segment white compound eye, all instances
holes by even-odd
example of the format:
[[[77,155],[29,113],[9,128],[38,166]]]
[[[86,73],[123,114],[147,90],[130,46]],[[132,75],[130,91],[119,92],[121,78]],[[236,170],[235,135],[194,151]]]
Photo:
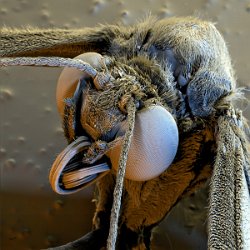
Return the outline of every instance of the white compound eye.
[[[58,80],[57,84],[56,95],[57,106],[59,114],[63,117],[64,113],[64,107],[65,105],[64,100],[65,98],[69,98],[73,96],[78,84],[79,80],[83,79],[84,78],[89,78],[91,77],[87,73],[74,68],[69,67],[65,67],[61,73]],[[89,64],[94,68],[97,70],[101,69],[104,65],[105,61],[104,57],[100,54],[95,52],[88,52],[80,55],[74,58],[75,59],[80,59],[85,62]]]
[[[129,150],[125,176],[128,179],[136,181],[146,181],[155,178],[165,171],[172,163],[177,152],[179,139],[177,125],[172,115],[163,107],[156,105],[149,107],[137,112],[136,116],[134,132]],[[121,149],[121,143],[110,150],[107,155],[109,156],[113,167],[117,171]]]

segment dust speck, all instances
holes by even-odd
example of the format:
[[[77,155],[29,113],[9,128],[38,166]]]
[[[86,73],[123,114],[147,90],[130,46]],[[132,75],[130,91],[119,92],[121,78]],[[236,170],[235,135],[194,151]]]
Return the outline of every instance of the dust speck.
[[[121,13],[121,17],[128,17],[129,15],[129,11],[127,10],[123,10]]]
[[[45,10],[42,10],[41,15],[41,16],[44,20],[48,20],[50,18],[50,14],[49,11]]]
[[[90,8],[90,12],[93,14],[95,14],[99,13],[102,8],[104,5],[105,4],[103,0],[94,0],[93,3],[92,7]]]
[[[14,158],[11,158],[7,159],[4,163],[4,167],[9,168],[14,168],[16,165],[16,160]]]
[[[52,108],[48,106],[44,108],[44,111],[47,113],[51,113],[52,112]]]
[[[3,15],[7,14],[8,13],[8,9],[6,8],[0,8],[0,14]]]
[[[14,95],[12,90],[5,88],[1,88],[0,91],[0,100],[2,101],[11,100],[9,99],[13,98]]]
[[[250,13],[250,4],[249,2],[246,6],[246,11]]]
[[[45,241],[46,246],[48,247],[52,247],[56,245],[57,241],[56,237],[52,235],[48,235]]]
[[[0,148],[0,157],[2,157],[6,155],[6,149],[4,148]]]
[[[41,153],[42,155],[47,153],[47,152],[46,148],[40,148],[39,151],[40,155]]]
[[[18,142],[20,143],[24,143],[26,140],[26,138],[22,136],[19,136],[17,139]]]
[[[55,130],[55,132],[56,134],[61,136],[61,134],[62,136],[64,132],[62,128],[61,127],[57,127]]]
[[[163,18],[171,16],[171,11],[170,13],[169,9],[165,8],[161,8],[158,12],[158,16],[161,18]]]
[[[58,199],[54,201],[53,206],[54,209],[57,210],[61,209],[64,205],[64,204],[63,200],[59,199]]]
[[[32,159],[28,159],[25,164],[26,167],[30,167],[34,166],[34,161]]]

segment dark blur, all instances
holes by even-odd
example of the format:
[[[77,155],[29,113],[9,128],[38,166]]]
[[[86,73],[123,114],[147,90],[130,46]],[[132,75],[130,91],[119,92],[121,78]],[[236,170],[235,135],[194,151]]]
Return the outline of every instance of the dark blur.
[[[55,96],[56,81],[62,69],[22,67],[0,68],[0,183],[0,250],[18,250],[39,249],[51,246],[60,245],[80,237],[91,229],[91,220],[95,209],[92,200],[93,186],[78,193],[68,196],[60,196],[52,192],[48,180],[49,169],[56,156],[66,145],[61,128],[59,116],[56,109]],[[153,0],[70,0],[39,1],[35,0],[0,0],[0,26],[16,27],[33,26],[48,28],[78,28],[88,26],[95,26],[99,23],[121,23],[128,25],[143,19],[150,14],[162,18],[176,16],[194,15],[215,22],[227,42],[235,69],[239,85],[244,86],[250,91],[250,82],[248,78],[250,70],[250,54],[249,50],[250,38],[250,0],[190,0],[186,1],[180,0],[171,1]],[[206,249],[206,231],[207,201],[208,197],[207,188],[182,201],[161,224],[159,228],[154,232],[153,249],[159,250],[168,249],[175,250],[182,249],[189,250]],[[245,100],[237,104],[244,110],[246,116],[250,119],[250,107]],[[250,95],[246,90],[248,100]]]

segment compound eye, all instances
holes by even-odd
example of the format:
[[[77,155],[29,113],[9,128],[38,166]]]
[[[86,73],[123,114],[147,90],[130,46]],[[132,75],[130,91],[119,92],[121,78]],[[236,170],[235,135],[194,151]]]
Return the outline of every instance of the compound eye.
[[[87,73],[74,68],[69,67],[65,67],[61,73],[58,80],[57,85],[56,94],[56,98],[57,106],[59,114],[63,117],[65,104],[64,102],[65,98],[71,98],[74,94],[78,84],[79,80],[84,79],[88,79],[92,77]],[[104,57],[100,54],[95,52],[88,52],[79,55],[73,59],[80,59],[85,62],[89,64],[94,68],[97,70],[101,69],[101,68],[105,67],[105,61]]]
[[[146,181],[155,178],[164,172],[172,163],[176,155],[178,149],[179,139],[178,127],[171,113],[167,111],[164,107],[157,105],[152,105],[141,110],[136,113],[135,126],[131,143],[128,153],[128,157],[126,165],[126,169],[125,178],[135,181]],[[111,161],[113,170],[118,170],[122,144],[119,142],[107,154]],[[124,122],[119,130],[118,129],[117,136],[125,134],[126,125]]]

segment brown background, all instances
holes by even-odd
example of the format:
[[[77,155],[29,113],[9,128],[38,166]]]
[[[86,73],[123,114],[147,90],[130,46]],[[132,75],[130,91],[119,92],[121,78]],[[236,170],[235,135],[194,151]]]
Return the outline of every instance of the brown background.
[[[66,146],[55,104],[55,92],[56,82],[61,70],[48,68],[14,67],[0,69],[0,162],[1,178],[0,187],[1,209],[0,250],[31,249],[38,249],[65,243],[79,237],[91,229],[91,221],[94,207],[91,201],[92,195],[92,187],[70,196],[60,196],[52,192],[48,180],[48,173],[51,165],[57,154]],[[150,13],[161,18],[173,16],[179,16],[194,15],[215,22],[227,41],[238,78],[238,83],[243,86],[249,85],[250,58],[250,0],[178,0],[172,1],[150,0],[94,0],[53,0],[0,0],[0,26],[22,27],[30,25],[41,27],[79,28],[87,26],[94,26],[100,23],[112,23],[121,22],[127,25],[143,19]],[[154,249],[206,249],[206,220],[207,192],[206,190],[178,204],[172,212],[155,232],[154,243]],[[238,103],[244,111],[246,116],[250,117],[248,104],[243,101]]]

